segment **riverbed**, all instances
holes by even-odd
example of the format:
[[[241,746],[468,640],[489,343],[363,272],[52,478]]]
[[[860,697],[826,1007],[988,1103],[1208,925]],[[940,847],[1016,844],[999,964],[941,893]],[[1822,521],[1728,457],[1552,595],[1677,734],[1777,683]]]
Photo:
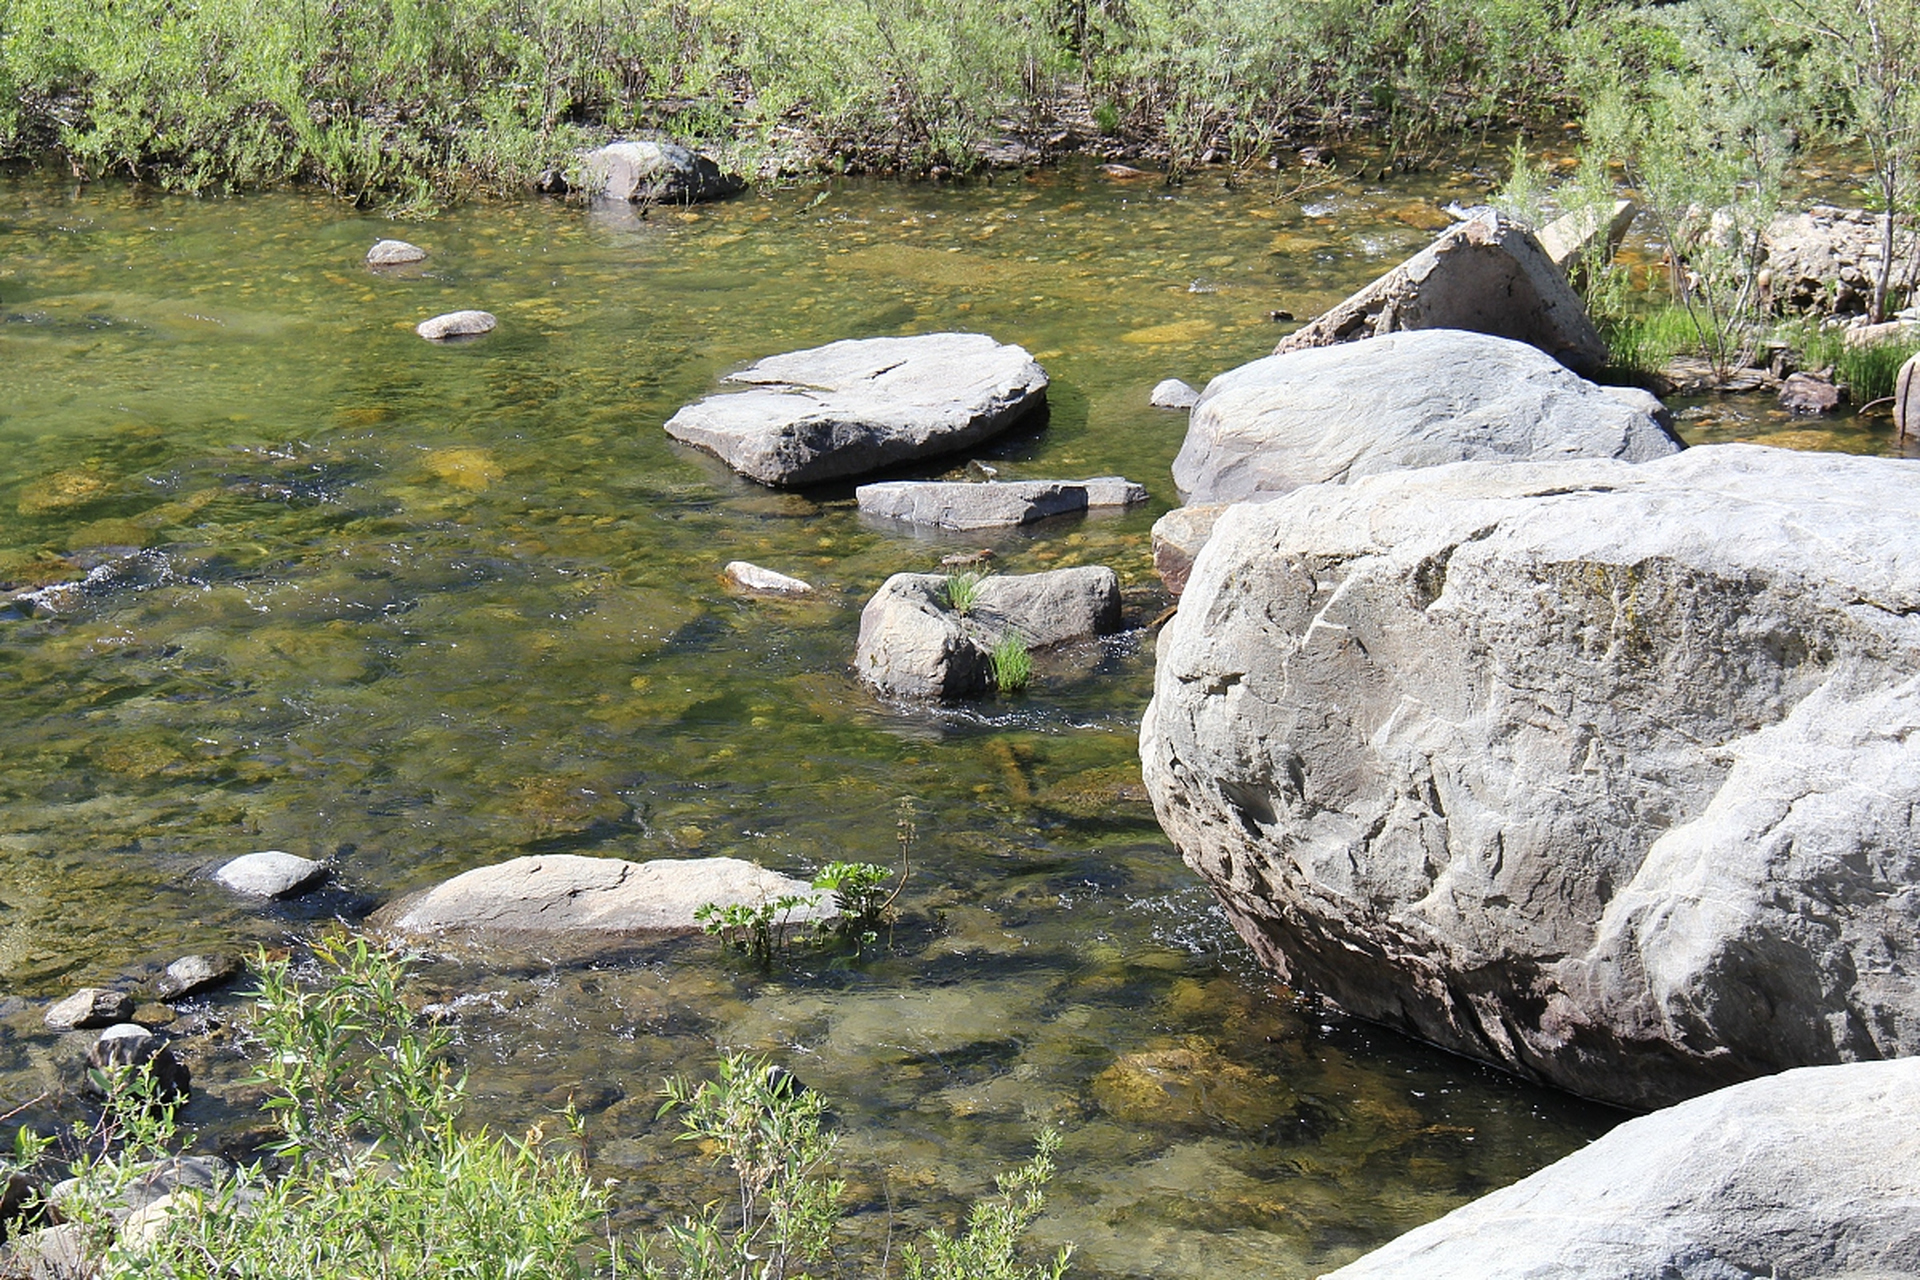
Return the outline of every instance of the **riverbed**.
[[[420,997],[456,1028],[482,1120],[519,1127],[572,1099],[586,1111],[595,1174],[618,1179],[616,1222],[637,1231],[702,1199],[653,1093],[665,1073],[701,1073],[723,1047],[766,1051],[832,1100],[859,1235],[870,1243],[952,1218],[1049,1125],[1065,1136],[1041,1241],[1076,1243],[1078,1275],[1311,1275],[1579,1147],[1620,1117],[1325,1012],[1260,974],[1155,824],[1140,784],[1134,736],[1152,685],[1153,619],[1170,603],[1150,568],[1149,525],[1179,501],[1168,474],[1186,419],[1146,404],[1160,378],[1206,379],[1269,351],[1280,334],[1415,251],[1448,222],[1442,204],[1481,198],[1499,152],[1487,164],[1325,182],[1297,170],[1232,185],[1206,174],[1177,189],[1080,165],[957,185],[851,182],[768,191],[710,207],[598,210],[536,198],[401,224],[301,193],[198,200],[28,176],[0,180],[0,581],[85,583],[62,612],[0,614],[0,1112],[55,1087],[26,1118],[57,1124],[76,1049],[39,1026],[45,1001],[87,981],[128,985],[189,950],[299,946],[380,901],[471,867],[537,851],[643,858],[733,855],[803,875],[836,858],[898,864],[907,823],[912,863],[897,926],[858,962],[800,953],[763,974],[701,937],[599,957],[445,954],[423,963]],[[847,488],[765,490],[664,436],[664,419],[753,358],[843,338],[957,329],[1023,344],[1051,374],[1048,414],[973,455],[912,474],[1044,479],[1119,474],[1148,486],[1146,507],[1004,534],[933,536],[862,521]],[[1129,623],[1119,637],[1039,658],[1029,692],[961,707],[894,706],[861,687],[849,666],[860,606],[888,575],[984,547],[1001,573],[1103,563],[1120,573]],[[1682,407],[1687,436],[1887,452],[1886,428],[1867,421],[1811,430],[1763,407],[1713,402]],[[206,876],[226,857],[270,847],[333,861],[332,889],[270,910],[234,899]],[[242,1088],[243,1038],[204,1048],[186,1120],[215,1148],[258,1123]],[[742,598],[719,575],[735,558],[808,579],[817,591],[800,603]],[[479,342],[434,347],[412,333],[419,319],[468,306],[494,312],[500,327]],[[388,235],[430,250],[418,268],[372,272],[364,251]],[[229,1021],[241,1002],[200,1002]]]

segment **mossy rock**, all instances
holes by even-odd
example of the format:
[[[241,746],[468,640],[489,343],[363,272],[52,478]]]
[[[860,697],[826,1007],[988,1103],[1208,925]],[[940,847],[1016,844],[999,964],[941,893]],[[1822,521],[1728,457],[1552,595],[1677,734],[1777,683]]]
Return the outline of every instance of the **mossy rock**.
[[[1283,1080],[1228,1060],[1209,1042],[1195,1037],[1176,1047],[1140,1051],[1125,1055],[1093,1080],[1092,1093],[1099,1106],[1115,1119],[1143,1125],[1260,1130],[1294,1117],[1300,1100]]]

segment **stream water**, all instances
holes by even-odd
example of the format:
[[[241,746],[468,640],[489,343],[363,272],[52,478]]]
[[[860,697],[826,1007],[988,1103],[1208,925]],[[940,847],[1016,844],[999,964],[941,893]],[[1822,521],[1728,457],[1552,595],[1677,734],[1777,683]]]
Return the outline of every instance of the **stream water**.
[[[633,217],[541,200],[471,208],[404,226],[296,193],[200,200],[18,176],[0,183],[0,580],[18,586],[91,577],[67,613],[0,612],[0,1114],[53,1088],[23,1119],[57,1122],[83,1039],[44,1030],[44,1001],[84,982],[137,982],[185,951],[296,945],[366,905],[474,866],[540,850],[643,857],[733,854],[801,874],[837,858],[894,863],[903,814],[918,831],[902,920],[879,953],[855,965],[804,956],[763,976],[701,937],[580,961],[523,954],[434,958],[420,981],[457,1027],[483,1120],[520,1126],[572,1096],[587,1111],[596,1173],[620,1179],[617,1220],[637,1227],[700,1199],[697,1157],[654,1115],[661,1076],[704,1071],[720,1046],[766,1050],[833,1100],[858,1231],[871,1241],[947,1221],[1051,1124],[1066,1138],[1041,1240],[1077,1244],[1079,1275],[1310,1275],[1575,1149],[1619,1117],[1321,1011],[1261,976],[1156,826],[1140,786],[1134,736],[1152,681],[1151,619],[1168,603],[1151,570],[1148,527],[1178,501],[1168,474],[1186,419],[1145,404],[1160,377],[1203,381],[1272,348],[1275,308],[1306,318],[1428,241],[1449,198],[1477,199],[1489,174],[1468,167],[1299,193],[1205,178],[1175,190],[1073,166],[963,186],[836,183]],[[1151,490],[1147,509],[993,536],[929,537],[861,522],[848,490],[766,491],[664,436],[660,423],[733,366],[846,336],[980,330],[1034,352],[1053,377],[1049,415],[976,455],[1006,478],[1123,474]],[[1003,573],[1103,562],[1125,583],[1130,629],[1103,644],[1040,657],[1030,693],[964,708],[894,707],[864,691],[848,667],[860,605],[886,577],[984,544]],[[335,889],[271,911],[235,900],[205,876],[224,858],[271,847],[335,861]],[[185,1118],[215,1147],[253,1127],[237,1039],[189,1038],[199,1088]],[[1793,444],[1883,451],[1885,430],[1850,424],[1814,433],[1767,412],[1703,405],[1683,424],[1696,440],[1772,435]],[[718,574],[738,557],[814,581],[807,603],[742,600]],[[481,342],[436,348],[411,333],[423,317],[468,306],[494,311],[501,326]],[[386,234],[430,249],[420,268],[376,275],[361,259]]]

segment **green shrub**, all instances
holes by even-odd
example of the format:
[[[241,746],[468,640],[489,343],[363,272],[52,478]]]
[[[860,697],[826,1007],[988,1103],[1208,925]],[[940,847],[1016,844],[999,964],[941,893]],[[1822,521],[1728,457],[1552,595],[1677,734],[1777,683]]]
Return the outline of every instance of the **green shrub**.
[[[1896,342],[1865,344],[1843,344],[1834,365],[1834,381],[1847,388],[1849,398],[1854,405],[1864,405],[1894,396],[1899,369],[1920,350],[1920,343]]]

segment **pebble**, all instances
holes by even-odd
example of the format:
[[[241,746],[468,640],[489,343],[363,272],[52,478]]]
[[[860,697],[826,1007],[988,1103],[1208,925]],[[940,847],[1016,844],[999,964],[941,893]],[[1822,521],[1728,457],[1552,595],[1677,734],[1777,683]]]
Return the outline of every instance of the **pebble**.
[[[90,987],[79,990],[52,1006],[45,1015],[45,1023],[51,1030],[62,1031],[108,1026],[125,1021],[133,1013],[134,1001],[125,993],[105,988]]]
[[[496,318],[488,312],[476,310],[462,310],[433,317],[416,325],[416,332],[423,338],[433,341],[443,341],[456,338],[478,336],[492,331],[496,326]]]
[[[216,880],[234,891],[251,896],[273,898],[289,896],[314,885],[327,876],[329,870],[325,864],[277,850],[270,850],[248,854],[226,863],[213,874]]]

